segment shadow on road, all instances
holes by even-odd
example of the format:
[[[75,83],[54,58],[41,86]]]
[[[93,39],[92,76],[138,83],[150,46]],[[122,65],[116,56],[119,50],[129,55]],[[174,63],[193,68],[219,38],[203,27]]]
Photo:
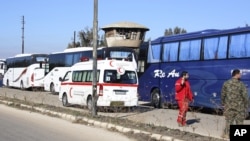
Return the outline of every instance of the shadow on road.
[[[198,119],[190,119],[186,121],[186,124],[189,125],[196,123],[199,123],[200,122],[200,118],[196,118]]]

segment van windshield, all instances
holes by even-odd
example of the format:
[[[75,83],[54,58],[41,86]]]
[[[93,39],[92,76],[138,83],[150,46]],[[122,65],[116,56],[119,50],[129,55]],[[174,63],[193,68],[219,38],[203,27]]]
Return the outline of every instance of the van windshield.
[[[104,82],[109,83],[115,83],[130,84],[136,84],[137,82],[137,77],[136,72],[132,71],[124,71],[126,72],[122,75],[116,72],[118,71],[115,70],[105,70],[104,75]]]

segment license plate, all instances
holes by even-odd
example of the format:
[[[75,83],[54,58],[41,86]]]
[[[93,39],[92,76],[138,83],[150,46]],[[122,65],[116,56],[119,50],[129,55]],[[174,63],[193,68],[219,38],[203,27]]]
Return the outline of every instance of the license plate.
[[[125,92],[115,92],[115,94],[120,95],[125,95],[127,93]]]
[[[115,90],[115,94],[120,95],[126,95],[126,92],[128,91],[122,90]]]
[[[112,101],[110,105],[111,106],[124,106],[124,102],[122,101]]]

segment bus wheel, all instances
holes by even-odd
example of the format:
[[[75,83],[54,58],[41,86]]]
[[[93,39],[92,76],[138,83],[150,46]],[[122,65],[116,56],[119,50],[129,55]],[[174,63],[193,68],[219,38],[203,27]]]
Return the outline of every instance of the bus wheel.
[[[9,86],[9,80],[7,80],[6,85],[8,88]]]
[[[23,81],[21,81],[20,85],[20,89],[23,90],[24,90]]]
[[[51,83],[50,86],[50,92],[54,94],[55,92],[55,88],[53,83]]]
[[[151,103],[154,108],[161,108],[161,102],[160,93],[158,89],[154,89],[151,94]]]
[[[87,100],[87,107],[91,112],[92,108],[92,97],[90,95]]]
[[[66,106],[64,107],[68,106],[68,103],[67,94],[63,94],[62,101],[63,106]]]

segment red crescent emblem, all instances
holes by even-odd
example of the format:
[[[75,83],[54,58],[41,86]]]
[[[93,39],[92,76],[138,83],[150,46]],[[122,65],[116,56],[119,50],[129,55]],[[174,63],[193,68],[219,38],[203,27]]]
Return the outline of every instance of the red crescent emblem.
[[[124,72],[124,68],[120,67],[118,69],[117,67],[117,72],[120,74],[124,74],[125,70]]]
[[[69,91],[69,94],[72,99],[72,95],[71,92],[73,88],[71,87]]]
[[[120,73],[122,73],[121,68],[119,66],[118,71]]]
[[[110,66],[113,67],[114,67],[112,63],[114,61],[110,61]]]

